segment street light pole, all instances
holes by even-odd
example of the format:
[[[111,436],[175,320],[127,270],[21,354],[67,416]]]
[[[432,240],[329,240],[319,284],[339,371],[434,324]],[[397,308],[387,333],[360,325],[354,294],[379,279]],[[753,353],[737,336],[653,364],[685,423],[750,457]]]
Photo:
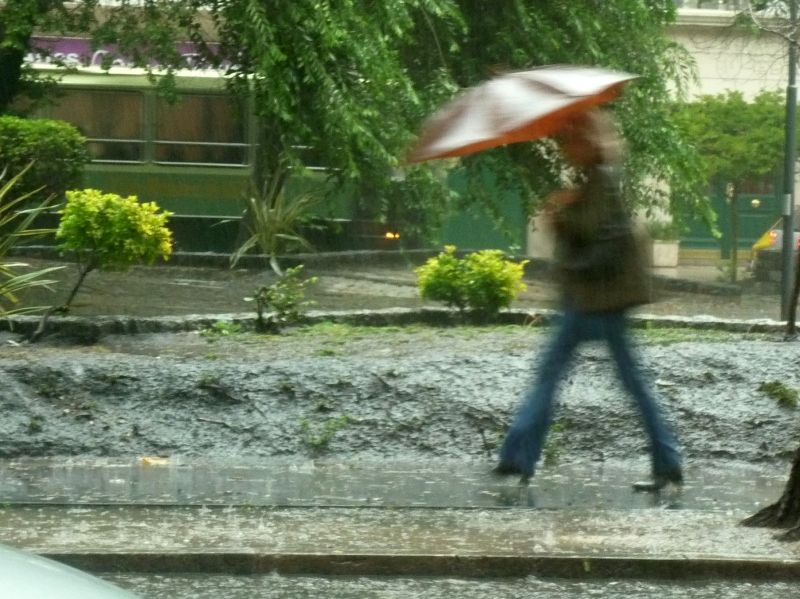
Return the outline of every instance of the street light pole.
[[[782,242],[781,315],[781,320],[789,320],[789,316],[794,273],[794,200],[796,148],[796,128],[797,94],[796,76],[797,66],[797,46],[795,34],[798,23],[798,0],[789,0],[791,39],[789,45],[788,83],[786,97],[785,152],[783,187]]]

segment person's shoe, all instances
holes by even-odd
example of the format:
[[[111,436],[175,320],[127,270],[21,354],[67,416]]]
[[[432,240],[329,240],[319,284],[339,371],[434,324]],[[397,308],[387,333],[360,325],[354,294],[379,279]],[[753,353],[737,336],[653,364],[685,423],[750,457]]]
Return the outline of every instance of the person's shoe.
[[[520,475],[520,485],[528,485],[533,474],[525,472],[515,465],[501,462],[491,470],[491,473],[496,476],[503,476]]]
[[[683,483],[682,471],[674,471],[669,473],[655,474],[652,480],[648,481],[642,481],[634,482],[632,486],[635,492],[658,492],[670,484],[681,486]]]

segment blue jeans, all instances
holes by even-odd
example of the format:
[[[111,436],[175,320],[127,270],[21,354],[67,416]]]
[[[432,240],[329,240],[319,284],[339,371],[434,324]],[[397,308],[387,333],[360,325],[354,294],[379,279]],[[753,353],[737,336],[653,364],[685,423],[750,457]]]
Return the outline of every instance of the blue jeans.
[[[500,465],[511,467],[525,475],[532,475],[541,454],[547,433],[553,418],[555,393],[559,382],[569,366],[570,360],[581,341],[601,340],[606,342],[616,363],[618,374],[626,390],[634,397],[650,441],[653,475],[674,473],[681,471],[681,454],[674,435],[659,409],[654,393],[645,381],[638,365],[626,332],[626,316],[624,311],[586,313],[567,309],[539,365],[538,374],[534,384],[527,392],[500,450]]]

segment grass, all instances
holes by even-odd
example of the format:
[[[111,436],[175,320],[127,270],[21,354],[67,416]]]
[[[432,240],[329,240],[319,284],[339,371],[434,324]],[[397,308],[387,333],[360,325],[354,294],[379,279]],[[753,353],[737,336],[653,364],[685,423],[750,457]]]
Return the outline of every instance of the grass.
[[[531,327],[515,325],[480,326],[465,325],[453,326],[436,326],[421,324],[414,324],[402,326],[369,326],[327,322],[288,328],[279,336],[255,336],[245,334],[237,323],[219,322],[200,333],[210,341],[225,338],[249,344],[269,343],[278,346],[283,342],[302,341],[307,338],[313,338],[318,347],[315,353],[322,356],[333,356],[342,354],[348,344],[360,341],[368,341],[380,338],[388,346],[398,346],[410,343],[424,343],[430,340],[452,339],[457,340],[478,341],[491,337],[493,343],[503,344],[510,349],[526,349],[537,335],[550,335],[552,327]],[[634,339],[642,345],[668,345],[687,342],[700,343],[717,343],[764,340],[774,339],[774,335],[767,333],[745,333],[708,329],[674,328],[647,325],[631,329]]]
[[[302,418],[299,423],[303,443],[314,453],[320,453],[325,451],[329,446],[333,438],[337,432],[347,426],[351,419],[346,415],[341,415],[313,425],[307,418]]]
[[[733,342],[745,340],[761,340],[775,338],[767,334],[743,333],[705,329],[675,328],[669,328],[646,326],[646,327],[633,329],[634,336],[639,342],[649,345],[667,345],[686,342],[709,343],[716,343]]]
[[[800,394],[796,389],[789,387],[780,381],[763,382],[759,385],[758,390],[778,402],[781,406],[793,408],[797,407],[800,399]]]
[[[217,321],[199,333],[199,334],[209,340],[239,335],[243,333],[243,329],[240,324],[226,321]]]

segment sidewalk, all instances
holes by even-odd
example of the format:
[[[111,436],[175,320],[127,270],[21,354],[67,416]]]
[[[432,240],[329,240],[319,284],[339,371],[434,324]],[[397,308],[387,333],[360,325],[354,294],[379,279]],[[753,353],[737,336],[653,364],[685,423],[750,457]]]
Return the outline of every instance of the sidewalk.
[[[800,580],[800,544],[774,541],[774,531],[739,527],[740,519],[779,497],[786,473],[780,468],[760,468],[744,465],[690,465],[684,491],[655,497],[630,492],[631,473],[645,472],[644,464],[565,465],[541,470],[530,488],[519,487],[514,479],[495,479],[486,473],[486,464],[421,464],[274,460],[209,460],[144,458],[137,460],[20,460],[0,463],[0,542],[48,555],[84,569],[102,571],[313,574],[447,576],[555,576],[572,578],[629,577],[678,579],[715,578],[730,580]]]

